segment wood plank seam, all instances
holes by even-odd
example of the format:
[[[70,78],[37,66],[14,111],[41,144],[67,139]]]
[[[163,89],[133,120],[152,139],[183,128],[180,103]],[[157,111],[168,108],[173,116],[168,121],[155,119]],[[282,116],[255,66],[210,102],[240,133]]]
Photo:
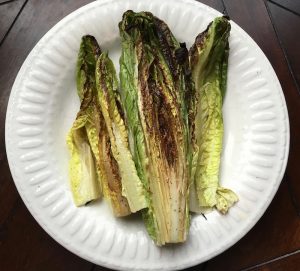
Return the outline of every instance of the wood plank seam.
[[[279,37],[275,24],[274,25],[274,20],[271,12],[267,3],[267,1],[264,1],[265,6],[267,11],[270,18],[271,23],[275,33],[277,39],[280,47],[284,55],[284,57],[291,75],[293,79],[295,85],[297,89],[299,94],[300,94],[300,88],[298,84],[293,70],[290,64],[288,57],[281,40]]]
[[[298,16],[300,16],[300,15],[299,13],[295,11],[290,9],[291,8],[287,8],[287,7],[280,4],[272,0],[266,0],[269,2],[281,8],[294,14]]]
[[[1,1],[0,6],[6,4],[16,1],[17,0],[9,0],[7,1],[2,2]]]
[[[258,264],[241,270],[242,271],[250,271],[263,266],[267,264],[273,263],[274,262],[279,261],[286,258],[294,255],[300,253],[300,249],[299,248],[298,250],[291,252],[275,258],[268,261],[264,262]]]
[[[289,70],[294,82],[296,87],[298,91],[299,94],[300,92],[300,88],[296,79],[293,68],[292,67],[288,58],[286,51],[280,38],[279,37],[274,21],[272,14],[270,10],[267,2],[269,2],[277,6],[293,13],[293,14],[300,15],[290,10],[271,0],[268,0],[264,2],[268,13],[278,41],[280,47],[283,53]],[[287,178],[288,191],[289,191],[290,196],[292,204],[296,210],[297,216],[299,216],[300,218],[300,206],[298,205],[290,183],[289,178]]]
[[[224,0],[221,0],[222,6],[223,4],[223,9],[222,13],[227,16],[230,16],[228,14]]]
[[[28,1],[29,0],[26,0],[23,4],[19,11],[17,15],[8,29],[5,34],[3,38],[0,42],[0,48],[8,35],[10,31],[13,27],[18,18],[22,12]],[[5,1],[4,3],[6,3]]]

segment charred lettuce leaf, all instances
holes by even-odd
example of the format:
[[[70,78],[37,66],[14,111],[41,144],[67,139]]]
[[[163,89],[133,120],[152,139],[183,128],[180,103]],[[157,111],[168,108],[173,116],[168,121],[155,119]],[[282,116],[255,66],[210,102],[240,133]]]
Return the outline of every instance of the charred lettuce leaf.
[[[102,112],[97,97],[96,81],[95,77],[96,63],[101,54],[101,50],[96,40],[93,36],[88,35],[82,37],[77,63],[77,92],[81,102],[80,110],[69,134],[67,140],[71,155],[70,164],[70,171],[71,187],[76,205],[82,205],[92,200],[100,197],[102,192],[105,198],[111,206],[116,216],[124,216],[131,213],[127,200],[122,194],[121,178],[118,166],[112,154],[110,140],[108,132]]]
[[[148,12],[135,13],[127,10],[124,14],[119,26],[122,43],[122,54],[120,60],[121,102],[125,110],[125,119],[129,134],[130,147],[139,176],[147,193],[148,208],[143,212],[144,219],[148,232],[158,245],[182,242],[186,240],[189,222],[188,201],[189,172],[187,162],[189,141],[188,122],[188,113],[185,104],[185,97],[188,91],[188,84],[186,80],[189,75],[185,64],[188,60],[188,53],[183,44],[178,43],[166,24]]]
[[[105,200],[109,202],[115,216],[120,217],[129,215],[131,212],[128,202],[126,198],[122,193],[122,179],[120,170],[117,162],[113,154],[112,150],[112,146],[110,138],[106,124],[101,109],[97,95],[96,100],[98,115],[98,122],[99,127],[98,134],[98,155],[99,153],[98,160],[100,176],[102,183],[102,188]]]
[[[96,40],[93,36],[89,35],[82,36],[82,38],[78,55],[77,63],[76,76],[77,92],[81,102],[82,102],[84,95],[85,91],[91,92],[91,95],[94,95],[93,91],[95,87],[95,72],[96,62],[101,53],[101,49]]]
[[[190,110],[195,112],[190,122],[190,126],[193,130],[194,138],[194,175],[195,187],[195,191],[200,209],[204,209],[215,207],[222,213],[226,213],[231,206],[239,199],[234,192],[228,189],[221,187],[219,183],[219,171],[222,148],[223,132],[223,123],[222,106],[226,88],[228,62],[229,48],[230,23],[226,17],[218,17],[213,21],[203,33],[199,34],[189,52],[192,71],[192,77],[195,84],[195,95],[190,104]],[[191,194],[195,193],[192,190]]]
[[[113,155],[119,168],[122,182],[122,193],[127,199],[131,211],[134,212],[138,211],[147,207],[146,194],[145,196],[144,188],[138,175],[129,148],[127,131],[122,117],[123,113],[121,108],[117,90],[118,88],[118,82],[115,69],[112,62],[106,53],[102,53],[97,62],[96,71],[96,78],[98,94],[98,100],[103,114],[110,139],[111,149]]]
[[[95,39],[91,36],[84,36],[82,39],[78,56],[77,65],[77,92],[80,98],[81,105],[75,121],[67,137],[67,143],[71,156],[69,164],[69,170],[71,189],[74,201],[77,206],[81,206],[91,201],[101,197],[101,192],[102,188],[99,179],[99,171],[97,171],[97,161],[93,151],[97,150],[98,141],[94,119],[93,94],[95,86],[95,82],[93,68],[95,67],[97,56],[102,52]]]

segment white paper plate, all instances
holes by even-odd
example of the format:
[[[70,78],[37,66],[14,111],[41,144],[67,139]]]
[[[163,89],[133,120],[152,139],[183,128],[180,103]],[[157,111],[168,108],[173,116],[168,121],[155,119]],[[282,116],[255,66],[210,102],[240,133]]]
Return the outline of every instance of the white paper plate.
[[[65,142],[65,138],[79,107],[79,103],[75,88],[75,66],[81,35],[91,34],[96,37],[103,49],[108,50],[118,69],[118,60],[120,53],[120,41],[118,31],[118,24],[124,11],[131,9],[137,11],[148,10],[166,21],[177,38],[190,46],[199,32],[203,31],[211,20],[222,14],[198,2],[181,0],[171,1],[152,0],[148,1],[117,0],[95,1],[79,9],[62,20],[43,37],[29,55],[20,70],[12,89],[7,112],[6,127],[6,146],[11,171],[19,193],[33,216],[52,237],[65,247],[79,256],[97,264],[116,269],[129,270],[173,270],[195,265],[207,260],[220,253],[235,243],[250,230],[263,214],[278,188],[286,166],[289,144],[289,125],[285,100],[278,80],[268,60],[254,41],[238,26],[233,22],[230,43],[231,48],[229,62],[228,88],[224,106],[225,134],[221,174],[222,185],[233,189],[241,199],[230,211],[228,215],[223,216],[216,212],[207,215],[207,221],[201,216],[193,216],[189,238],[185,244],[160,248],[156,247],[149,238],[140,218],[115,219],[104,202],[95,203],[86,207],[76,208],[73,203],[68,183],[68,154]]]

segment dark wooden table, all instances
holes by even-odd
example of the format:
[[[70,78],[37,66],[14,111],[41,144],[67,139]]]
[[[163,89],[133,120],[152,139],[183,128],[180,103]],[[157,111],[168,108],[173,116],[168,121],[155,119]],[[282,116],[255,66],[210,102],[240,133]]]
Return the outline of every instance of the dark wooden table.
[[[202,0],[202,2],[220,11],[224,11],[236,22],[246,30],[262,49],[272,64],[282,85],[288,108],[290,121],[291,143],[288,165],[284,178],[274,199],[262,218],[250,232],[235,245],[222,254],[201,265],[188,269],[201,271],[226,270],[274,270],[295,271],[300,270],[300,162],[299,156],[300,148],[300,98],[299,94],[300,76],[300,0]],[[24,205],[16,189],[10,173],[5,150],[5,117],[8,100],[11,88],[18,71],[29,52],[43,35],[57,22],[72,11],[91,1],[88,0],[14,0],[8,1],[0,0],[0,176],[0,270],[6,271],[25,270],[33,271],[37,270],[56,271],[65,270],[98,271],[107,269],[88,262],[76,256],[59,245],[38,225]]]

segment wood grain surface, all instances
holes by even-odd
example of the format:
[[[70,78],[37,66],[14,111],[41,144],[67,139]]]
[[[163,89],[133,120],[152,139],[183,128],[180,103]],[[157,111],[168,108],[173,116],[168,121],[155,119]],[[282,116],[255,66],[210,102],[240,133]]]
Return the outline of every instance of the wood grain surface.
[[[248,234],[232,247],[220,255],[203,264],[187,269],[198,271],[232,270],[295,271],[300,270],[300,168],[299,164],[300,140],[300,98],[299,94],[300,74],[300,32],[300,0],[202,0],[201,2],[229,15],[231,19],[240,25],[257,43],[262,49],[270,61],[281,83],[287,104],[290,122],[291,144],[288,165],[284,178],[274,199],[264,215]],[[13,82],[25,58],[37,42],[52,26],[69,13],[91,1],[85,0],[24,0],[0,1],[0,173],[0,270],[17,271],[21,270],[30,271],[40,270],[103,271],[109,269],[89,263],[73,254],[58,244],[40,227],[27,210],[16,189],[10,173],[5,151],[5,117],[8,99]]]
[[[296,14],[300,15],[300,4],[298,0],[270,0],[269,3],[273,3],[277,5],[279,7],[286,10]]]
[[[18,15],[21,11],[23,6],[25,6],[26,2],[25,0],[21,0],[17,1],[14,1],[5,3],[0,6],[1,13],[0,22],[0,45],[1,43],[1,42],[4,38],[6,34],[8,34],[10,29],[13,25],[14,21],[16,20]]]

